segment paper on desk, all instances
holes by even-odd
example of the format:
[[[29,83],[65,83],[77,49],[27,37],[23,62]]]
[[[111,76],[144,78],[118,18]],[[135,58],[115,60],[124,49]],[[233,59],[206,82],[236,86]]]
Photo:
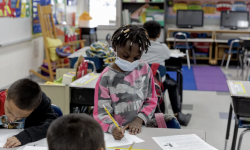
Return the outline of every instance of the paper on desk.
[[[106,147],[117,147],[127,145],[131,145],[133,142],[137,143],[141,143],[145,141],[141,139],[134,135],[130,135],[127,131],[125,131],[124,138],[121,140],[115,140],[112,135],[113,134],[105,133],[104,134],[105,139]]]
[[[44,147],[32,146],[25,146],[23,150],[48,150],[48,147]]]
[[[0,147],[3,147],[5,144],[6,143],[0,143]]]
[[[28,147],[33,147],[33,150],[35,146],[35,148],[38,147],[44,147],[48,149],[45,150],[49,149],[47,147],[48,147],[47,140],[45,137],[44,139],[42,139],[38,141],[30,143],[27,144],[23,146],[18,148],[17,150],[26,150],[25,147],[30,146]]]
[[[16,135],[22,131],[24,130],[22,129],[0,129],[0,143],[6,143],[8,138],[12,137],[12,136]]]
[[[179,57],[183,57],[187,54],[181,53],[175,53],[171,52],[170,55],[170,57],[179,58]]]
[[[156,137],[152,137],[155,142],[164,150],[217,150],[217,149],[211,146],[204,141],[196,135],[194,134],[190,134],[188,135],[182,135],[170,136]]]

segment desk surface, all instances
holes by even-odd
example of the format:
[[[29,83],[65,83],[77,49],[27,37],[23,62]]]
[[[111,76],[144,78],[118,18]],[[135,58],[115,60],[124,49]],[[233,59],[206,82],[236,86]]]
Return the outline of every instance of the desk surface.
[[[100,74],[99,73],[95,73],[95,75],[99,75],[98,76],[88,83],[84,85],[73,85],[73,84],[72,82],[69,86],[71,89],[71,87],[82,88],[95,89],[96,83],[98,79]],[[74,81],[75,82],[78,80]]]
[[[188,40],[186,41],[191,42],[214,42],[214,40],[210,38],[211,39],[207,38],[188,38]],[[174,41],[174,38],[167,38],[166,41],[170,41],[170,42]],[[187,40],[177,39],[176,40],[177,42],[182,41],[180,42],[184,42]]]
[[[250,81],[242,81],[232,80],[228,80],[227,83],[230,93],[231,96],[234,97],[242,97],[247,98],[245,97],[250,97]]]
[[[139,134],[137,136],[142,139],[146,141],[145,142],[137,144],[134,144],[133,148],[139,148],[157,150],[161,150],[161,149],[158,145],[152,138],[153,137],[165,136],[178,135],[191,134],[195,134],[204,140],[206,140],[206,135],[205,131],[200,130],[196,130],[178,129],[169,129],[151,128],[142,128],[142,132]],[[7,129],[0,129],[0,134],[7,131]],[[17,148],[13,148],[9,150],[15,150],[19,148],[19,147]],[[0,150],[5,150],[7,149],[0,148]],[[128,146],[123,146],[124,148],[128,148]]]

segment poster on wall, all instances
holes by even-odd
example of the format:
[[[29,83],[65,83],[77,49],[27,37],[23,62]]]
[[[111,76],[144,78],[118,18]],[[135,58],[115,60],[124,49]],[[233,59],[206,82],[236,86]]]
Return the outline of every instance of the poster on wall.
[[[29,17],[30,15],[30,0],[0,0],[0,17],[18,17],[16,18],[20,17],[24,18],[25,17]]]
[[[249,11],[250,9],[250,0],[173,0],[171,1],[171,5],[169,8],[168,17],[176,17],[176,11],[180,9],[185,10],[204,10],[204,14],[205,18],[220,18],[220,12],[224,10],[241,11]]]

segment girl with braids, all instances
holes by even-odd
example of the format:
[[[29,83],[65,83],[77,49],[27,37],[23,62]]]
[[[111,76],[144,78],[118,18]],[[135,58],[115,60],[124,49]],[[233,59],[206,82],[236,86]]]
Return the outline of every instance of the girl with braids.
[[[116,140],[121,140],[124,135],[124,130],[128,129],[130,134],[134,135],[141,132],[141,128],[142,124],[147,124],[154,114],[158,99],[156,95],[153,75],[150,68],[146,62],[140,60],[143,53],[148,51],[150,44],[146,30],[133,25],[126,25],[115,31],[112,37],[112,46],[116,54],[116,62],[105,68],[98,79],[95,90],[94,110],[93,115],[95,120],[99,122],[105,132],[111,133]],[[120,127],[119,130],[105,111],[104,106],[105,106]]]

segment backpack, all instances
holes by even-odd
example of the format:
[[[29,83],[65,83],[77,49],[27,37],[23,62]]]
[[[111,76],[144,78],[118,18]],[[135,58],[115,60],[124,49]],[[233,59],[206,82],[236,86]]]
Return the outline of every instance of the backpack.
[[[158,113],[164,113],[165,111],[165,104],[163,98],[164,89],[161,77],[159,72],[158,69],[160,65],[161,64],[155,63],[154,62],[151,66],[151,68],[154,78],[155,85],[155,89],[158,100],[158,102],[157,107],[155,112]]]

